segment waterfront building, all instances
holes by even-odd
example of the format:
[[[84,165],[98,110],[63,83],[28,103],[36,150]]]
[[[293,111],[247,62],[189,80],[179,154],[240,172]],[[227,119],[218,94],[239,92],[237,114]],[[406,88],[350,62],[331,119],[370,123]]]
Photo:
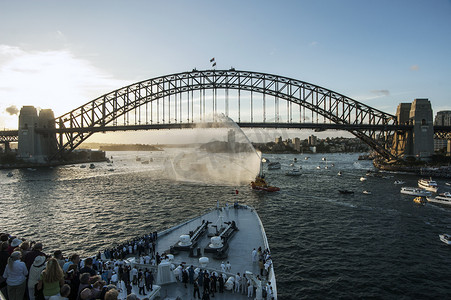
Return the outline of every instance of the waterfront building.
[[[310,135],[308,138],[308,145],[311,146],[316,146],[317,144],[317,137],[314,135]]]
[[[438,111],[435,117],[434,124],[436,126],[451,126],[451,110],[446,110],[448,111]],[[446,139],[442,139],[434,138],[434,151],[445,151],[450,154],[450,150],[448,149],[450,144],[450,140]]]
[[[451,111],[449,110],[445,111],[441,111],[437,112],[434,123],[434,125],[439,126],[451,126]]]

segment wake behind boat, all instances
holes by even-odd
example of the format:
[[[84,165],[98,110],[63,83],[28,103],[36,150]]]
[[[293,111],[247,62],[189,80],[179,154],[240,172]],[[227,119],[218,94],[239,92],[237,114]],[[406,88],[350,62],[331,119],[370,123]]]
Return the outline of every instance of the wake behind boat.
[[[182,271],[193,272],[189,268],[193,265],[195,279],[201,272],[215,273],[216,277],[224,276],[224,293],[214,293],[215,299],[248,299],[248,295],[241,288],[247,288],[248,282],[251,287],[256,287],[256,293],[253,294],[252,299],[263,299],[262,294],[266,294],[263,290],[271,290],[273,299],[277,299],[277,293],[276,280],[271,259],[269,246],[263,225],[256,211],[252,207],[236,204],[229,207],[213,209],[202,215],[175,226],[158,234],[157,247],[156,251],[167,256],[157,267],[153,266],[156,272],[156,285],[154,285],[154,298],[159,295],[165,299],[192,299],[193,291],[193,285],[188,285],[187,289],[180,280]],[[138,269],[143,269],[152,267],[141,263],[132,257],[129,262]],[[262,276],[260,272],[257,249],[263,249],[259,257],[264,259],[265,268]],[[237,272],[242,279],[238,282],[240,286],[240,292],[232,292]],[[223,266],[230,264],[230,270]],[[246,280],[242,280],[245,273]]]

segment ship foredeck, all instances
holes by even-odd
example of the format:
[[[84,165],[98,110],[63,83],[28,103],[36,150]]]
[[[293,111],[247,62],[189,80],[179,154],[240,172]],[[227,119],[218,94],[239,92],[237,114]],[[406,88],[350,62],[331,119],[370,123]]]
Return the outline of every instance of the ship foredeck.
[[[254,209],[246,206],[239,205],[235,207],[232,206],[220,209],[214,209],[203,215],[176,226],[163,232],[159,233],[157,243],[156,250],[160,255],[163,253],[170,253],[170,249],[179,242],[181,235],[189,235],[190,232],[194,232],[206,221],[211,222],[208,232],[201,236],[193,250],[194,257],[191,255],[189,250],[182,250],[172,251],[174,256],[171,262],[176,266],[183,264],[186,268],[192,265],[196,268],[206,269],[209,271],[215,271],[219,274],[225,273],[227,277],[234,276],[238,273],[242,276],[247,270],[256,275],[260,275],[260,271],[258,262],[254,263],[252,259],[252,250],[261,247],[262,249],[269,248],[267,242],[265,233],[258,216]],[[227,257],[219,259],[215,258],[213,253],[208,253],[204,250],[211,242],[208,233],[214,233],[216,229],[213,225],[220,226],[231,222],[234,221],[238,229],[228,241]],[[189,284],[186,289],[181,282],[177,281],[173,283],[161,285],[160,294],[162,299],[174,299],[178,297],[182,299],[193,299],[193,286]],[[226,290],[224,294],[215,293],[215,299],[248,299],[246,294],[234,293]],[[272,283],[273,289],[276,289],[272,266],[269,274],[261,283],[264,284],[267,277]],[[231,271],[222,272],[221,267],[222,262],[231,264]],[[205,267],[201,267],[199,261],[200,257],[206,257],[210,260]],[[200,251],[200,256],[196,256],[198,251]]]

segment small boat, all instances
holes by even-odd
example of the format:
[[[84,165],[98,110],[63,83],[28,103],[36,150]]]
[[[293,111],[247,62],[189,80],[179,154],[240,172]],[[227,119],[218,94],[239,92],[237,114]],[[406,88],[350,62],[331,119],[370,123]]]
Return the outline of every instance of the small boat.
[[[322,168],[319,166],[317,166],[316,169],[320,170]]]
[[[337,174],[337,176],[342,176],[342,171],[339,171]]]
[[[308,160],[310,157],[309,158],[308,156],[304,158],[304,160]]]
[[[371,191],[365,190],[361,193],[368,195],[371,195],[373,193],[369,192]]]
[[[297,163],[297,158],[296,157],[293,159],[295,163],[296,161]]]
[[[406,183],[403,181],[399,180],[395,180],[394,183],[396,185],[400,185]]]
[[[95,167],[95,166],[92,162],[89,167],[90,169],[94,169]]]
[[[265,158],[262,158],[261,160],[263,163],[268,162],[270,161]]]
[[[302,175],[302,174],[299,169],[297,169],[293,168],[293,169],[285,173],[286,176],[298,176]]]
[[[268,170],[274,170],[281,169],[281,165],[280,162],[272,162],[268,164]]]
[[[425,198],[421,196],[418,196],[414,198],[413,201],[418,204],[424,205],[426,204],[426,200]]]
[[[418,186],[425,189],[433,192],[437,192],[438,188],[438,186],[436,182],[431,179],[419,179],[418,182]]]
[[[348,190],[338,190],[340,194],[354,194],[354,191]]]
[[[86,165],[81,165],[80,168],[86,168]]]
[[[13,175],[13,173],[12,172],[8,172],[7,175],[7,177],[12,177]]]
[[[114,170],[115,169],[112,168],[108,169],[108,171],[113,172]]]
[[[439,237],[441,241],[448,245],[451,245],[451,235],[447,234],[440,234]]]
[[[414,187],[402,187],[400,192],[403,194],[411,195],[416,196],[421,196],[425,197],[427,196],[431,196],[431,192],[420,188]]]
[[[451,205],[451,194],[450,192],[446,192],[440,194],[435,197],[427,197],[427,199],[430,203],[431,202],[442,204]]]
[[[450,186],[451,186],[451,182],[446,182],[445,185]]]
[[[326,157],[322,157],[322,160],[325,161],[328,159]]]
[[[362,182],[367,180],[367,178],[365,177],[361,177],[360,180]]]
[[[263,176],[257,176],[255,180],[256,181],[252,181],[251,184],[252,189],[257,190],[272,192],[279,191],[280,189],[279,187],[269,186]]]

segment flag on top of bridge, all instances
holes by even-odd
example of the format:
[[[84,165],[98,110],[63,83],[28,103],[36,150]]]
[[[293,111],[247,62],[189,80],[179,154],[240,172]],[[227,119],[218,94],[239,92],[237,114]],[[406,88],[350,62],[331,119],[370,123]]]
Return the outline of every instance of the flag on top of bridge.
[[[214,62],[215,60],[215,58],[214,57],[210,59],[210,62]]]

